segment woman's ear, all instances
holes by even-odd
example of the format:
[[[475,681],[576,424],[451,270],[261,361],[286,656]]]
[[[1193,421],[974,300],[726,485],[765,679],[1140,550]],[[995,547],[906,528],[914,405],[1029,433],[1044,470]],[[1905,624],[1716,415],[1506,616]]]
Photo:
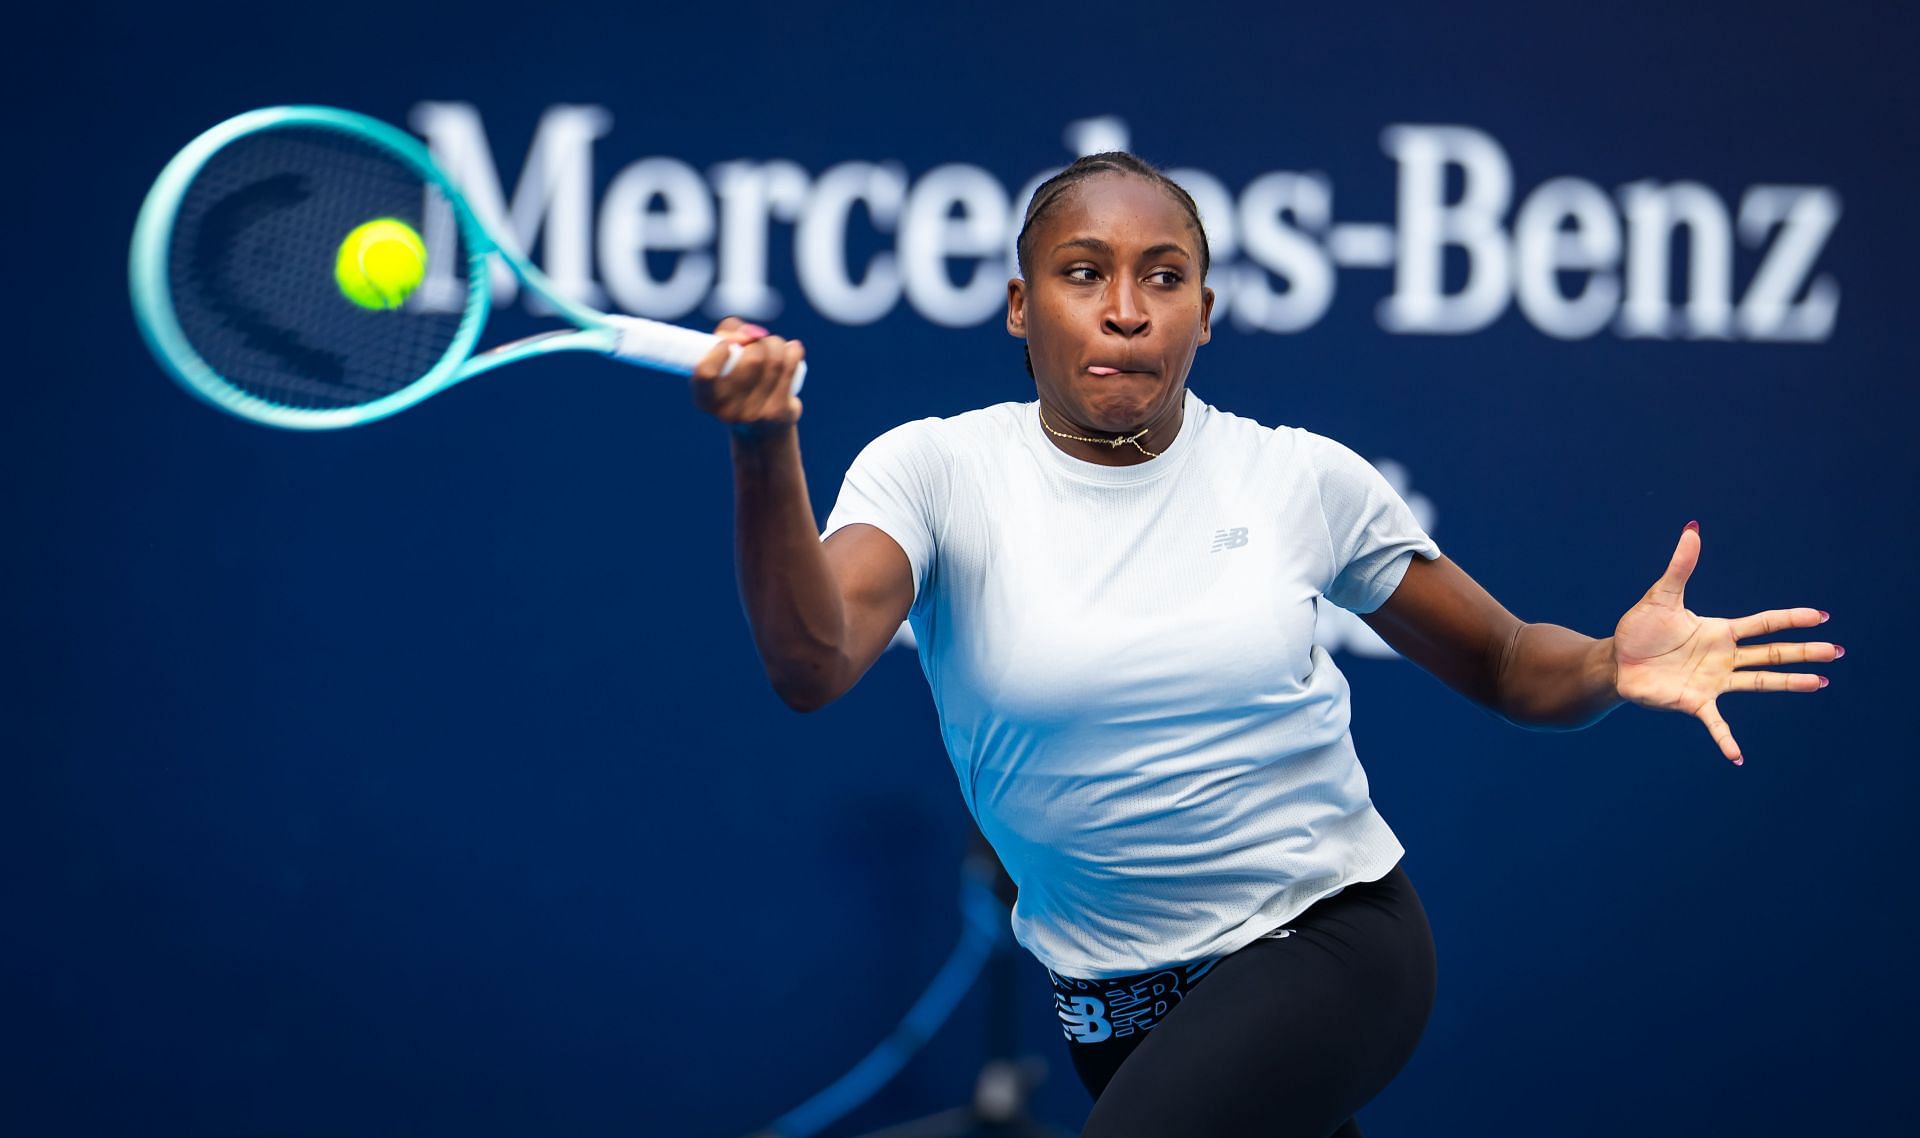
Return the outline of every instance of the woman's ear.
[[[1209,287],[1203,287],[1202,316],[1200,334],[1198,344],[1205,344],[1209,342],[1211,337],[1210,318],[1215,299],[1215,292]]]
[[[1010,335],[1022,339],[1026,338],[1025,323],[1025,282],[1021,277],[1010,278],[1007,287],[1007,306],[1006,328]]]

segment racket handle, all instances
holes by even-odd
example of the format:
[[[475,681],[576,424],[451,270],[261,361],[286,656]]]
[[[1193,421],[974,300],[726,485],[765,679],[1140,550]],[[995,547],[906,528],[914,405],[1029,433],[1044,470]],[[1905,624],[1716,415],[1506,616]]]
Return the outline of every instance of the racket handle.
[[[612,354],[617,358],[636,364],[683,375],[691,375],[696,365],[717,343],[730,343],[729,359],[721,374],[728,374],[741,353],[741,347],[714,335],[670,324],[637,317],[611,315],[606,318],[619,335]],[[792,381],[791,394],[798,395],[806,378],[807,365],[803,359],[797,368]]]

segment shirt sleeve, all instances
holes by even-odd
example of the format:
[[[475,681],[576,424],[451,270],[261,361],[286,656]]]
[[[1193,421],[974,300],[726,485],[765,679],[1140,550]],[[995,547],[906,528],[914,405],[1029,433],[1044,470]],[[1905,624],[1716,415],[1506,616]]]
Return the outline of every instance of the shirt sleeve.
[[[823,540],[850,524],[869,524],[890,536],[908,556],[914,581],[914,597],[916,604],[931,572],[941,520],[945,517],[946,495],[951,483],[951,471],[934,429],[936,418],[902,424],[875,439],[864,448],[850,466],[821,536]]]
[[[1440,549],[1422,527],[1406,503],[1373,465],[1339,441],[1309,433],[1321,506],[1331,546],[1333,575],[1322,592],[1330,601],[1357,614],[1373,613],[1392,596],[1416,553],[1431,560],[1440,557]]]

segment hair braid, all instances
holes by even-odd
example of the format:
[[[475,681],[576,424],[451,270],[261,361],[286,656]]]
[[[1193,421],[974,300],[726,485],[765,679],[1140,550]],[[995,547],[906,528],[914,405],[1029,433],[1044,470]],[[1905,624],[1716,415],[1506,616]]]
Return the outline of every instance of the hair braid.
[[[1023,225],[1016,242],[1016,250],[1021,274],[1027,276],[1029,269],[1029,236],[1035,222],[1041,219],[1071,188],[1090,177],[1103,173],[1123,173],[1143,178],[1159,186],[1186,211],[1190,223],[1199,238],[1199,258],[1203,283],[1210,266],[1210,250],[1196,204],[1188,192],[1150,163],[1128,152],[1111,151],[1081,157],[1036,189],[1026,209]]]

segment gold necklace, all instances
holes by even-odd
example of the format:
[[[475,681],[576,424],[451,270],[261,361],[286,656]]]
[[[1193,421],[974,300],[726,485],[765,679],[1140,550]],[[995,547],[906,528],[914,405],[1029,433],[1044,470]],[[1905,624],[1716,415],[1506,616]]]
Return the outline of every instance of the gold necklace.
[[[1130,444],[1149,458],[1158,458],[1162,452],[1147,451],[1137,440],[1150,432],[1150,428],[1143,428],[1132,435],[1109,439],[1103,439],[1067,434],[1054,429],[1046,421],[1043,408],[1038,413],[1042,427],[1049,433],[1059,438],[1099,445],[1104,445],[1117,449],[1120,445]]]

